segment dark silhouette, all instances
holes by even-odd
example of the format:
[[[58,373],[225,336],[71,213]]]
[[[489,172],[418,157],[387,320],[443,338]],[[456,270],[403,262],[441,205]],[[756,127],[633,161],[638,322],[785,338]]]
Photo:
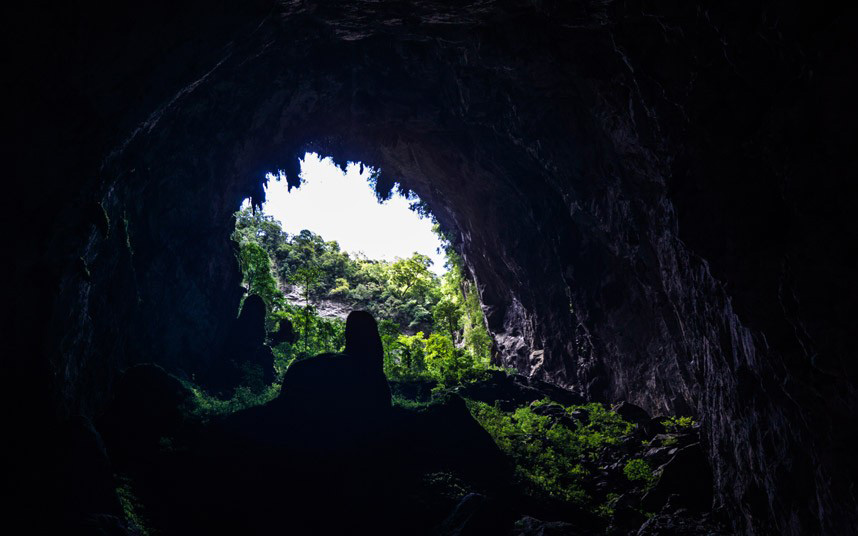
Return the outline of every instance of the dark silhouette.
[[[391,395],[383,369],[383,349],[376,322],[367,311],[355,311],[350,314],[346,323],[346,348],[343,354],[324,354],[295,363],[286,371],[278,401],[289,408],[289,413],[295,421],[294,425],[303,441],[311,441],[314,449],[340,448],[344,443],[364,443],[376,441],[373,435],[381,434],[391,406]]]
[[[290,320],[285,318],[280,320],[277,331],[273,332],[270,336],[270,345],[273,347],[284,342],[287,342],[293,345],[297,340],[297,334],[295,333],[293,325]]]
[[[383,348],[375,320],[368,312],[351,312],[346,323],[346,346],[343,353],[319,355],[293,364],[285,375],[280,396],[267,404],[249,408],[206,424],[184,418],[183,410],[192,395],[174,378],[154,365],[134,367],[119,381],[116,398],[101,426],[112,459],[121,474],[131,477],[134,491],[153,526],[167,528],[166,534],[226,533],[255,534],[373,534],[377,535],[430,534],[443,523],[449,534],[501,533],[496,526],[512,524],[514,509],[504,506],[511,481],[511,467],[488,433],[472,418],[463,399],[453,395],[419,411],[392,406],[390,389],[383,371]],[[432,475],[454,473],[475,496],[465,499],[437,491]],[[93,493],[113,485],[108,475],[92,485]],[[78,508],[110,510],[103,501]]]
[[[251,295],[246,298],[238,318],[232,323],[221,357],[213,367],[208,377],[201,378],[208,389],[225,396],[229,396],[234,388],[243,383],[252,385],[257,388],[270,383],[274,380],[274,358],[270,348],[265,344],[266,332],[265,327],[266,305],[259,295]]]

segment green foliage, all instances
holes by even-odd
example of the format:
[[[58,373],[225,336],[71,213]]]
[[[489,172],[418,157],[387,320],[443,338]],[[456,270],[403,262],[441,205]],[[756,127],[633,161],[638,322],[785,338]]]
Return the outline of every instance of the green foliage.
[[[430,271],[431,259],[417,252],[410,257],[389,262],[350,256],[340,250],[337,242],[328,242],[307,229],[290,238],[273,218],[249,207],[236,213],[236,229],[233,237],[238,245],[238,257],[248,292],[261,295],[268,308],[268,330],[274,331],[282,319],[290,319],[298,337],[294,344],[283,343],[274,348],[275,366],[280,378],[292,361],[325,352],[341,351],[343,344],[343,322],[335,319],[323,319],[317,313],[313,304],[324,297],[344,302],[354,309],[368,310],[378,319],[384,350],[385,371],[390,379],[434,379],[446,386],[474,380],[490,367],[492,340],[487,330],[476,287],[464,276],[461,260],[449,244],[445,245],[447,273],[440,278]],[[298,285],[302,292],[302,307],[287,303],[279,287],[286,284]]]
[[[691,417],[685,416],[681,417],[671,416],[660,422],[669,432],[678,433],[696,426],[698,424]]]
[[[385,372],[387,376],[398,380],[426,378],[430,377],[426,367],[426,351],[427,341],[422,330],[411,336],[400,334],[395,334],[387,339],[388,349],[385,362]]]
[[[402,299],[412,295],[424,295],[429,292],[436,283],[429,269],[432,262],[427,256],[415,253],[409,258],[395,260],[389,267],[389,284],[392,293]]]
[[[282,306],[284,302],[283,295],[272,272],[271,260],[266,251],[259,243],[251,240],[246,240],[239,243],[238,261],[248,290],[248,295],[257,294],[262,298],[269,310]]]
[[[595,513],[601,517],[605,518],[609,518],[614,515],[615,507],[620,495],[616,493],[608,493],[604,503],[596,507]]]
[[[553,423],[549,417],[537,415],[530,407],[520,408],[512,413],[504,412],[497,408],[481,402],[467,401],[474,417],[492,436],[500,449],[511,457],[516,465],[516,473],[532,494],[546,495],[555,499],[580,503],[587,498],[581,487],[581,481],[587,472],[580,463],[584,449],[582,444],[576,440],[575,432],[564,426]]]
[[[275,358],[275,369],[280,379],[292,361],[303,359],[322,353],[343,351],[345,343],[345,321],[335,318],[324,318],[318,315],[314,306],[310,305],[303,307],[288,304],[283,306],[282,310],[275,312],[273,316],[278,324],[283,320],[290,320],[297,338],[294,344],[282,343],[272,348]]]
[[[623,420],[620,416],[597,403],[563,408],[570,416],[579,410],[586,410],[591,417],[587,423],[580,422],[573,430],[547,416],[540,415],[533,410],[552,403],[547,399],[511,412],[504,412],[497,408],[481,402],[468,401],[469,408],[474,416],[492,436],[500,449],[512,457],[516,464],[516,473],[538,494],[544,494],[556,499],[581,503],[587,498],[581,487],[581,481],[588,474],[583,463],[589,459],[595,459],[602,448],[619,443],[620,439],[632,431],[633,425]]]
[[[432,406],[439,404],[443,402],[443,398],[439,397],[434,397],[426,401],[413,400],[393,393],[392,400],[392,404],[397,407],[412,410],[423,410]]]
[[[443,276],[440,287],[441,298],[433,311],[436,331],[448,331],[455,341],[461,332],[461,343],[469,355],[477,362],[488,365],[491,357],[492,339],[486,328],[484,316],[476,288],[472,281],[463,275],[463,267],[461,259],[451,247],[445,249],[448,272]]]
[[[464,301],[464,332],[463,337],[465,346],[476,360],[488,364],[491,357],[492,340],[485,325],[485,320],[476,290],[472,289],[466,293]]]
[[[435,305],[432,312],[434,327],[440,331],[444,331],[453,339],[462,328],[462,321],[464,312],[461,304],[455,300],[455,296],[451,296],[444,294],[440,300]]]
[[[667,436],[669,437],[664,437],[661,441],[661,446],[667,447],[668,446],[673,446],[677,444],[678,444],[678,438],[673,436]]]
[[[489,363],[468,352],[466,348],[459,348],[454,345],[450,337],[445,334],[433,333],[426,342],[426,367],[432,378],[439,382],[441,386],[449,386],[477,380],[482,377],[482,373],[489,369]]]
[[[623,471],[628,480],[633,481],[642,481],[648,486],[655,481],[656,478],[648,463],[644,459],[636,458],[628,461],[625,465]]]
[[[183,384],[193,393],[192,405],[190,409],[190,413],[204,420],[213,417],[227,415],[246,408],[264,404],[276,398],[280,390],[280,384],[276,383],[266,386],[259,392],[255,392],[250,386],[242,385],[236,388],[233,395],[230,399],[221,399],[211,395],[195,384],[183,380]]]
[[[581,442],[595,454],[596,450],[608,445],[617,445],[622,438],[630,434],[634,430],[634,425],[626,421],[616,413],[598,403],[591,403],[582,405],[568,407],[567,411],[571,417],[576,410],[585,410],[589,415],[589,422],[578,427],[578,434]]]
[[[143,536],[148,536],[150,532],[142,514],[143,510],[132,488],[130,479],[121,475],[117,475],[117,482],[116,493],[123,511],[123,515],[131,530],[136,534]]]
[[[581,488],[581,481],[587,474],[584,464],[586,460],[596,458],[600,451],[610,445],[618,444],[622,438],[632,432],[633,425],[625,421],[618,415],[598,403],[566,407],[565,411],[571,416],[580,410],[585,410],[590,416],[586,423],[579,421],[573,430],[548,416],[539,415],[534,409],[553,403],[546,399],[511,412],[505,412],[496,407],[476,401],[467,401],[473,415],[492,436],[501,450],[510,455],[516,464],[516,472],[536,494],[543,494],[556,499],[580,503],[588,499]]]

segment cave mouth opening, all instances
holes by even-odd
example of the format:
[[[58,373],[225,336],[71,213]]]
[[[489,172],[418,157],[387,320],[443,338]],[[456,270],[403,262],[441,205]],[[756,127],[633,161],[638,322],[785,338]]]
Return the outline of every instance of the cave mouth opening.
[[[246,197],[235,215],[233,238],[244,291],[239,312],[248,325],[253,317],[265,325],[265,343],[273,355],[273,376],[267,360],[242,362],[250,344],[258,347],[259,331],[250,332],[247,342],[234,344],[237,379],[233,398],[239,406],[262,404],[279,393],[284,374],[291,364],[324,353],[343,352],[346,318],[351,311],[366,310],[377,320],[384,351],[384,373],[393,384],[423,382],[429,387],[452,384],[497,368],[492,362],[493,340],[489,332],[474,279],[464,268],[460,254],[419,195],[395,182],[385,197],[376,187],[382,170],[355,161],[338,166],[332,158],[308,152],[300,160],[298,181],[288,182],[284,170],[265,173],[263,203]],[[231,393],[225,389],[222,381],[216,390],[223,398]]]

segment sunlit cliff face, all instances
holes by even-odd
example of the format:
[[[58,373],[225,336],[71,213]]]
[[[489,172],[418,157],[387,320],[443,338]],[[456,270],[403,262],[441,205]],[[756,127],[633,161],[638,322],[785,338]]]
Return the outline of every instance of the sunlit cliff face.
[[[399,5],[296,2],[217,10],[201,5],[171,14],[155,4],[130,15],[114,10],[19,17],[17,66],[24,75],[14,83],[16,180],[9,198],[42,201],[13,208],[13,216],[28,214],[34,223],[13,236],[16,345],[39,357],[12,366],[16,384],[43,394],[45,413],[98,413],[121,367],[148,360],[189,375],[205,372],[241,297],[240,278],[229,239],[232,214],[246,196],[263,201],[262,175],[273,166],[297,178],[297,158],[309,149],[382,168],[377,190],[386,193],[396,181],[417,193],[452,236],[476,282],[502,362],[595,399],[628,399],[653,412],[693,412],[701,419],[720,502],[740,531],[763,534],[847,533],[855,526],[854,459],[838,446],[856,439],[847,425],[856,407],[854,347],[856,289],[849,260],[855,223],[844,215],[854,201],[841,186],[855,171],[848,142],[855,134],[854,85],[844,16],[834,10],[805,13],[791,6],[723,5],[703,8],[689,4],[643,8],[619,3]]]

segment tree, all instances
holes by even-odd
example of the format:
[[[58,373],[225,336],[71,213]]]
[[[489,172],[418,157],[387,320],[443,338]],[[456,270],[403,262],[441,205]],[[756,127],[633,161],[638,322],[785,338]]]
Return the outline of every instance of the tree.
[[[263,299],[269,311],[273,310],[283,305],[283,295],[279,288],[272,272],[271,260],[264,248],[253,240],[245,240],[239,244],[238,258],[244,281],[248,289],[248,295],[257,294]]]
[[[304,291],[304,296],[305,300],[303,320],[304,320],[304,347],[306,352],[308,348],[308,342],[312,329],[312,317],[310,299],[311,289],[319,277],[320,271],[315,265],[309,263],[300,267],[295,273],[295,280],[300,283]]]
[[[236,242],[252,241],[260,245],[270,254],[276,250],[287,239],[280,223],[272,217],[256,210],[252,207],[246,207],[235,213],[236,223],[233,238]]]
[[[445,294],[438,302],[433,309],[433,318],[436,328],[447,331],[452,341],[456,339],[456,335],[461,327],[463,312],[461,304],[456,302],[454,298]]]
[[[474,359],[488,365],[491,357],[492,340],[485,325],[485,319],[476,290],[472,284],[467,284],[462,286],[468,289],[465,293],[463,310],[464,326],[464,331],[463,338],[465,346]]]
[[[259,294],[268,305],[271,328],[282,318],[288,318],[296,329],[298,345],[283,343],[274,348],[278,371],[282,372],[292,360],[328,351],[337,351],[342,347],[343,321],[319,317],[314,304],[324,296],[344,302],[351,308],[369,310],[378,320],[385,353],[385,372],[392,377],[405,378],[429,376],[444,384],[466,381],[488,366],[492,341],[486,328],[477,290],[465,274],[461,259],[446,240],[445,247],[447,273],[439,278],[429,270],[433,262],[426,256],[416,253],[409,257],[391,262],[368,259],[343,253],[336,241],[328,241],[306,229],[291,237],[282,231],[279,222],[259,211],[246,208],[237,213],[234,238],[239,245],[239,259],[246,284],[251,292]],[[288,304],[278,287],[287,282],[301,287],[301,304]]]
[[[458,383],[462,380],[468,364],[463,351],[455,347],[452,340],[443,334],[433,333],[426,342],[426,365],[430,373],[442,384],[453,384]]]
[[[398,259],[390,265],[389,283],[396,297],[402,300],[410,293],[423,297],[433,285],[433,274],[429,271],[432,261],[426,256],[415,252],[411,257],[404,259]]]

